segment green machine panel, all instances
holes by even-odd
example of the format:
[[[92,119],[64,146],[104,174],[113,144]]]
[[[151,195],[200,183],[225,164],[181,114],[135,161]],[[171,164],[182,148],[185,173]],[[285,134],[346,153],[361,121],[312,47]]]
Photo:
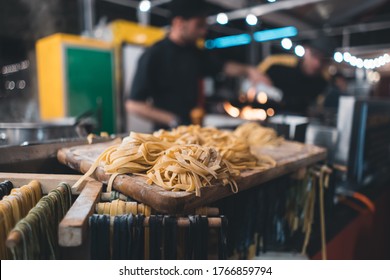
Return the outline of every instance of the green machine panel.
[[[67,111],[69,116],[92,115],[97,124],[95,131],[97,133],[103,131],[110,133],[116,133],[116,122],[115,118],[116,114],[114,75],[114,64],[113,52],[109,50],[94,48],[88,48],[69,45],[66,45],[64,50],[65,60],[65,77],[67,88]]]

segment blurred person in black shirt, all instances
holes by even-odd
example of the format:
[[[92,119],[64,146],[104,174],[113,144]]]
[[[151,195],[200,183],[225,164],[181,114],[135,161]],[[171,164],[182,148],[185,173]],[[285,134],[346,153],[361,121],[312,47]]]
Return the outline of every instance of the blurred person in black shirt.
[[[280,111],[284,113],[300,115],[309,115],[309,106],[315,104],[317,99],[320,95],[325,93],[328,83],[327,73],[325,68],[328,64],[328,58],[333,55],[333,42],[323,36],[321,36],[305,44],[305,53],[303,57],[299,58],[294,55],[283,54],[277,55],[271,55],[258,65],[260,71],[271,79],[273,85],[283,91],[283,98],[279,106]]]
[[[197,108],[202,107],[203,99],[201,85],[202,78],[206,76],[216,76],[220,71],[229,76],[245,76],[254,83],[262,82],[270,85],[270,80],[255,67],[230,61],[224,62],[212,56],[207,51],[197,47],[197,42],[205,37],[207,30],[205,1],[201,0],[172,0],[171,5],[171,28],[166,37],[149,48],[140,58],[129,97],[126,103],[126,110],[155,122],[155,129],[175,127],[180,124],[191,124],[193,114]]]
[[[340,73],[337,73],[331,77],[331,81],[327,90],[326,94],[324,98],[324,108],[327,109],[337,110],[339,105],[339,98],[341,95],[345,95],[347,94],[347,90],[348,84],[346,79],[345,76]]]

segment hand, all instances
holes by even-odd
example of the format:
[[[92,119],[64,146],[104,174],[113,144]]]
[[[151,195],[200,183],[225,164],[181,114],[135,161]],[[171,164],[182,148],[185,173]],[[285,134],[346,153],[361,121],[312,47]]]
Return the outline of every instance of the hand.
[[[175,128],[179,126],[181,122],[179,117],[173,115],[171,119],[168,124],[168,127],[172,129],[173,128]]]
[[[262,83],[263,83],[269,86],[272,86],[272,82],[269,77],[261,73],[256,67],[248,66],[247,71],[247,77],[253,84]]]

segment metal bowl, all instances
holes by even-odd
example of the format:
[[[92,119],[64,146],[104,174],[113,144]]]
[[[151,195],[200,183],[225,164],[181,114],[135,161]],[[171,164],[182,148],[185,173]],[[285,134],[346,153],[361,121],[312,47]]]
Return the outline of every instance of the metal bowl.
[[[78,138],[86,136],[87,132],[72,119],[62,119],[64,120],[49,122],[25,123],[0,123],[0,145],[25,145],[31,143],[41,143],[50,140],[68,138]]]

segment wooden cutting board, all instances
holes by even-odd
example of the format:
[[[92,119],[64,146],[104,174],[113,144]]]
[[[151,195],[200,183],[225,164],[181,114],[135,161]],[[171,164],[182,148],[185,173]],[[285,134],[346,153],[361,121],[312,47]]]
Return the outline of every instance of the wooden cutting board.
[[[229,186],[215,185],[201,188],[201,196],[197,197],[194,193],[182,192],[175,192],[167,191],[156,185],[148,185],[144,177],[132,175],[120,175],[114,180],[113,188],[118,191],[150,206],[154,209],[163,213],[176,214],[186,213],[193,209],[213,202],[233,194]],[[296,142],[286,141],[278,147],[265,147],[252,150],[256,153],[272,156],[277,162],[275,167],[260,171],[252,170],[243,171],[237,181],[240,192],[250,188],[257,186],[263,183],[313,164],[326,158],[326,149],[315,146]],[[60,162],[82,173],[86,173],[96,159],[105,149],[114,144],[120,143],[120,138],[116,141],[89,145],[78,146],[60,149],[57,154],[57,157]],[[92,176],[100,182],[108,183],[110,175],[105,173],[103,168],[99,167]]]

